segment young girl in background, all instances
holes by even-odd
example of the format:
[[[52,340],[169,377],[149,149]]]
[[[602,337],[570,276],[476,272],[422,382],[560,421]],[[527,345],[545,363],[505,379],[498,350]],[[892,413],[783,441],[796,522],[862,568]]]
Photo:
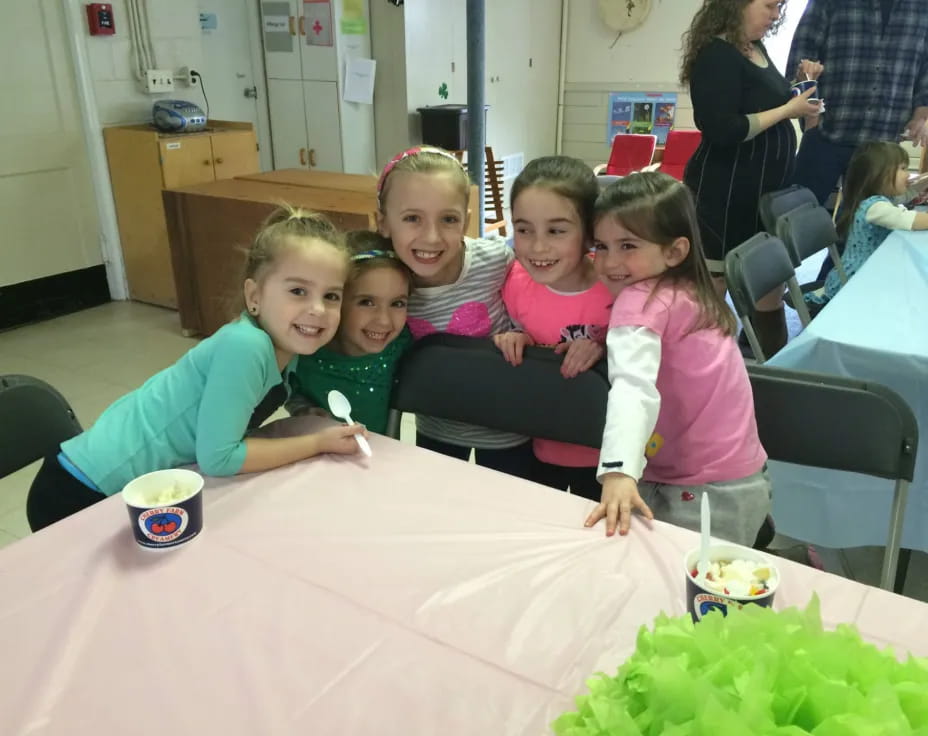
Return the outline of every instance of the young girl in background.
[[[608,536],[614,533],[618,516],[620,535],[628,532],[631,510],[694,530],[699,528],[701,495],[710,494],[713,535],[750,547],[770,508],[770,484],[764,468],[766,456],[758,438],[751,388],[741,354],[733,337],[736,320],[713,286],[702,251],[692,197],[685,185],[665,174],[655,172],[632,175],[608,187],[597,200],[594,223],[596,272],[616,297],[609,323],[607,350],[611,386],[599,470],[603,486],[601,502],[585,522],[588,527],[606,516]]]
[[[504,303],[517,330],[496,335],[494,341],[510,364],[520,365],[525,345],[552,346],[557,353],[564,355],[561,373],[567,380],[595,364],[604,354],[603,344],[613,296],[597,276],[589,251],[592,241],[592,215],[599,188],[593,171],[580,160],[563,156],[548,156],[531,161],[514,182],[510,195],[516,259],[503,288]],[[537,438],[532,443],[537,461],[533,475],[534,481],[594,500],[600,500],[601,488],[596,476],[599,454],[597,449]]]
[[[451,153],[435,147],[416,147],[400,153],[387,164],[378,182],[379,205],[378,222],[380,233],[391,240],[398,258],[412,270],[414,290],[409,301],[408,324],[415,340],[436,332],[486,338],[512,328],[500,292],[515,255],[502,240],[464,238],[467,226],[470,179],[459,161]],[[530,443],[527,437],[439,418],[417,415],[417,445],[466,461],[474,448],[477,464],[523,477],[529,477],[533,460]]]
[[[241,316],[192,348],[175,364],[157,374],[106,409],[91,428],[62,444],[59,451],[46,458],[32,485],[27,500],[27,516],[32,530],[38,530],[120,491],[131,479],[149,472],[196,462],[203,473],[220,476],[262,471],[328,452],[351,454],[358,450],[353,435],[363,431],[362,425],[332,427],[313,434],[281,439],[249,438],[245,433],[265,421],[288,397],[288,379],[298,354],[311,354],[328,342],[338,328],[343,287],[348,269],[348,253],[331,223],[322,216],[298,210],[279,210],[266,220],[247,253],[243,290],[245,310]]]
[[[311,406],[329,411],[327,395],[334,388],[346,395],[352,405],[352,418],[370,430],[381,434],[386,431],[393,380],[399,360],[413,339],[405,326],[411,285],[411,274],[405,265],[398,260],[388,240],[371,231],[353,231],[345,234],[351,257],[351,266],[345,288],[339,328],[331,342],[313,353],[299,356],[296,370],[299,386],[286,406],[291,415]]]
[[[862,144],[855,152],[845,173],[844,200],[837,226],[839,238],[847,240],[842,260],[848,279],[856,272],[893,230],[928,230],[928,213],[916,212],[895,204],[893,200],[907,195],[911,198],[928,185],[928,177],[918,177],[913,190],[909,190],[908,155],[899,144],[891,142],[870,142]],[[843,285],[836,268],[829,272],[822,290],[805,294],[805,298],[812,310],[819,311],[838,291]]]

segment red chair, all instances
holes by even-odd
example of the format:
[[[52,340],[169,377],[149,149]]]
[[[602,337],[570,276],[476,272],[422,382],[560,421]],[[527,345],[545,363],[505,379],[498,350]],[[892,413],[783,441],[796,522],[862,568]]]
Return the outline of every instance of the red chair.
[[[651,163],[656,146],[657,139],[655,135],[634,134],[618,134],[613,139],[609,162],[604,165],[599,165],[593,170],[597,174],[603,174],[617,176],[625,176],[634,171],[638,171]]]
[[[662,158],[658,170],[670,175],[677,179],[682,181],[686,164],[695,152],[701,141],[701,132],[697,130],[671,130],[668,134]]]

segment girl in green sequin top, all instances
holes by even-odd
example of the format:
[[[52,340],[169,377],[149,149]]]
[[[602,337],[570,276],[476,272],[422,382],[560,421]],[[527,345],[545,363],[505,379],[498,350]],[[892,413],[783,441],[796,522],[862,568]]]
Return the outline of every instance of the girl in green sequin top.
[[[300,357],[296,371],[298,385],[286,407],[293,414],[320,410],[328,413],[327,395],[330,390],[337,389],[347,396],[352,406],[352,417],[373,432],[385,433],[393,379],[399,360],[413,340],[406,326],[407,304],[411,289],[411,275],[406,266],[396,258],[389,240],[374,232],[354,231],[346,234],[352,267],[346,284],[339,328],[333,340],[313,354]]]

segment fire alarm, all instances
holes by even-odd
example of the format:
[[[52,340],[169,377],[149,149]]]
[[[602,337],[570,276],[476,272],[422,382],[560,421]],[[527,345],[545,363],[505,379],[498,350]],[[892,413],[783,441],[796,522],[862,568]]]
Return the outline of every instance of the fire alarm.
[[[112,5],[108,3],[89,3],[86,6],[90,35],[111,35],[115,34],[115,29],[113,16]]]

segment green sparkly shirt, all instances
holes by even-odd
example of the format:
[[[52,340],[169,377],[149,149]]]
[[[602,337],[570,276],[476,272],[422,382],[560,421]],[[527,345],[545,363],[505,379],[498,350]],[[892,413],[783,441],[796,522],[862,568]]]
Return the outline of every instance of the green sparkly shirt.
[[[329,411],[327,396],[332,389],[340,390],[349,400],[352,408],[352,419],[363,424],[371,431],[383,434],[386,430],[393,380],[400,359],[412,342],[412,334],[405,327],[400,335],[381,352],[362,356],[347,356],[323,347],[313,354],[299,356],[295,373],[299,384],[296,391],[306,397],[312,405]]]

